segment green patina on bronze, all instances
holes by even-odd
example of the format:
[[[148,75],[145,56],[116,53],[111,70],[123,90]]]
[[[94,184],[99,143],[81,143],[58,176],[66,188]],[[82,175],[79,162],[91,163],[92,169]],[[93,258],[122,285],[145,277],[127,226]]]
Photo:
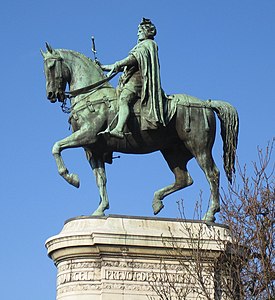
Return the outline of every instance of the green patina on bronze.
[[[41,51],[44,59],[47,96],[50,101],[55,103],[57,99],[65,105],[68,93],[64,91],[69,84],[70,106],[70,121],[73,133],[66,138],[55,143],[52,151],[57,164],[59,174],[68,182],[79,188],[79,180],[76,174],[69,173],[60,154],[64,149],[81,147],[85,149],[87,157],[95,175],[101,201],[93,215],[104,215],[104,211],[109,207],[106,185],[105,163],[112,163],[112,152],[143,154],[160,150],[169,167],[175,176],[175,182],[155,192],[153,202],[153,210],[156,215],[163,207],[163,199],[170,194],[191,185],[193,181],[187,169],[187,162],[194,157],[205,174],[210,186],[211,196],[209,208],[204,217],[206,221],[214,222],[216,213],[220,210],[219,191],[219,173],[212,156],[212,149],[215,137],[216,126],[215,112],[221,121],[221,134],[223,141],[224,167],[228,180],[231,181],[234,170],[234,166],[238,135],[238,114],[234,107],[225,101],[203,101],[189,95],[179,94],[168,96],[163,93],[160,83],[157,47],[152,38],[155,33],[155,29],[150,20],[144,18],[139,27],[139,42],[131,51],[127,58],[112,65],[104,66],[77,52],[71,50],[53,49],[47,44],[47,52]],[[112,88],[103,70],[110,71],[109,75],[115,72],[124,71],[118,89]],[[145,71],[149,56],[154,58],[155,62],[151,67],[148,74]],[[150,74],[156,77],[150,79]]]
[[[119,138],[123,138],[123,131],[128,119],[130,115],[130,110],[129,106],[133,104],[136,99],[140,97],[141,121],[141,130],[157,129],[160,125],[165,126],[166,122],[165,118],[166,100],[161,89],[160,70],[158,54],[158,47],[153,37],[156,35],[156,26],[148,19],[143,18],[143,19],[138,28],[138,43],[130,52],[128,57],[122,60],[117,62],[113,65],[101,66],[103,70],[113,72],[124,70],[123,75],[121,76],[118,90],[119,106],[118,121],[116,127],[109,132],[112,135]]]

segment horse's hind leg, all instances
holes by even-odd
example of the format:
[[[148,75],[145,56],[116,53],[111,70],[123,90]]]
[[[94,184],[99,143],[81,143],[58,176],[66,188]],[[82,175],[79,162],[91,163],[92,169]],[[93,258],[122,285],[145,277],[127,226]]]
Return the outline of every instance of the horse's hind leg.
[[[183,151],[184,150],[179,147],[175,148],[166,149],[161,151],[164,157],[167,162],[169,167],[175,176],[175,181],[174,183],[155,192],[154,196],[153,205],[153,210],[155,215],[159,213],[164,206],[162,200],[168,195],[174,192],[182,189],[192,184],[193,180],[187,170],[186,164],[193,156],[187,150]]]
[[[199,165],[202,169],[203,170],[208,181],[210,186],[211,196],[210,204],[208,210],[205,215],[204,214],[203,220],[211,222],[214,222],[216,218],[215,219],[215,214],[220,211],[219,187],[220,173],[213,159],[211,152],[211,150],[207,149],[204,152],[198,153],[195,157]]]

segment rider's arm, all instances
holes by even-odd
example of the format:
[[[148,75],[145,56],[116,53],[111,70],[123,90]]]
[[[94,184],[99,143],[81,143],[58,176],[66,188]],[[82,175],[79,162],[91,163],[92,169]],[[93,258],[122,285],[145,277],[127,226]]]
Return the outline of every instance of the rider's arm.
[[[120,71],[126,66],[134,66],[138,64],[136,58],[135,59],[134,55],[130,54],[128,57],[115,63],[114,66],[114,70],[116,71]]]
[[[110,71],[113,67],[113,65],[100,65],[101,69],[104,71]]]
[[[122,60],[118,61],[115,63],[111,65],[101,65],[102,70],[105,71],[109,71],[113,70],[115,72],[121,72],[125,66],[132,66],[137,65],[137,61],[134,55],[130,54],[128,57]]]

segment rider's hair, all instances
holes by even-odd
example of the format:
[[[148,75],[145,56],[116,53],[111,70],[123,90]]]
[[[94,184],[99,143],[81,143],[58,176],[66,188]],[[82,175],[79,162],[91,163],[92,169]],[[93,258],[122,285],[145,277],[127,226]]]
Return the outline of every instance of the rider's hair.
[[[139,23],[139,27],[140,27],[145,31],[147,36],[152,39],[154,39],[155,34],[156,36],[157,31],[155,26],[151,21],[150,19],[143,18],[140,24]]]

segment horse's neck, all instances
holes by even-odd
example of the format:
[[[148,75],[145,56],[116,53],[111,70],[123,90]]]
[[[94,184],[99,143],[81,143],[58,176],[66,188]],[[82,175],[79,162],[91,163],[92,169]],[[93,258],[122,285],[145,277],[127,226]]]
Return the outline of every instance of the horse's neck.
[[[69,87],[70,91],[79,89],[93,84],[100,81],[104,78],[104,74],[94,62],[79,53],[69,52],[67,59],[67,64],[70,70],[70,76]],[[103,87],[104,88],[96,89],[92,92],[92,95],[89,95],[90,100],[96,99],[100,99],[104,97],[115,99],[116,95],[115,89],[108,83],[105,83]],[[87,94],[83,94],[71,99],[71,103],[72,105],[77,102],[84,98],[87,99]]]
[[[71,71],[71,79],[69,83],[70,89],[70,90],[74,90],[85,87],[94,83],[97,82],[103,78],[103,76],[92,62],[89,63],[82,59],[76,59],[71,61],[70,67]]]

